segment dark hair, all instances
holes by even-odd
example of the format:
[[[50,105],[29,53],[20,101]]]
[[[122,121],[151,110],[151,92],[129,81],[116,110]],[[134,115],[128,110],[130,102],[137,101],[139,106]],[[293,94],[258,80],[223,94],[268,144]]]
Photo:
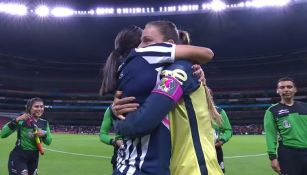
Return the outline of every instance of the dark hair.
[[[110,54],[102,70],[102,83],[99,92],[100,95],[113,92],[116,88],[117,76],[117,70],[123,59],[128,56],[128,55],[133,48],[137,48],[141,41],[142,29],[138,27],[133,25],[125,28],[120,31],[117,35],[115,39],[115,48]]]
[[[44,103],[42,99],[37,97],[33,98],[32,98],[27,101],[26,106],[26,113],[30,113],[29,114],[31,113],[31,109],[34,103],[36,102],[40,102]]]
[[[165,41],[172,40],[176,43],[174,44],[179,44],[180,42],[179,38],[179,34],[176,26],[173,22],[161,20],[157,21],[153,21],[146,24],[147,25],[145,26],[150,25],[157,27],[163,37],[164,42]]]
[[[186,45],[190,45],[190,37],[188,32],[183,30],[179,30],[178,33],[179,31],[179,36],[180,44]]]
[[[295,83],[293,78],[289,77],[283,77],[278,80],[277,84],[277,86],[279,82],[284,81],[291,81],[295,87]]]

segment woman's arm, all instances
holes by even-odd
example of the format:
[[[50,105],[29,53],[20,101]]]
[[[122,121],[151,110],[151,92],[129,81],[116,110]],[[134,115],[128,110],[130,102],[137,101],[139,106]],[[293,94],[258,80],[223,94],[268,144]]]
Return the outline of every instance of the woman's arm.
[[[104,115],[103,120],[101,125],[99,137],[101,142],[106,143],[104,144],[112,145],[113,138],[109,136],[109,132],[111,128],[112,124],[112,119],[110,111],[110,108],[109,108],[105,111]]]
[[[175,54],[175,59],[187,59],[195,63],[201,64],[205,64],[209,62],[213,59],[214,55],[213,51],[211,49],[204,47],[195,46],[191,45],[176,45]]]
[[[203,64],[207,63],[212,60],[212,59],[214,55],[211,49],[204,47],[195,46],[189,45],[177,45],[169,43],[158,43],[142,48],[137,48],[134,50],[136,54],[141,56],[146,60],[152,64],[155,63],[172,63],[176,60],[181,60],[183,59],[188,60],[194,63],[201,64]],[[155,53],[154,55],[153,57],[153,53]]]
[[[125,136],[134,138],[135,137],[142,136],[151,133],[159,124],[162,120],[169,112],[175,105],[184,93],[189,93],[197,89],[200,85],[196,78],[192,74],[192,69],[190,69],[191,64],[186,61],[179,61],[174,64],[167,68],[167,69],[163,75],[164,76],[156,86],[150,95],[146,99],[144,103],[136,111],[128,113],[124,120],[116,121],[114,124],[116,131]],[[181,75],[171,72],[176,70],[180,70]]]
[[[42,140],[44,144],[49,145],[50,145],[52,141],[52,137],[49,125],[48,121],[47,123],[46,132],[45,136],[42,137]]]
[[[29,115],[25,113],[26,114],[23,114],[10,122],[9,122],[3,126],[1,134],[1,138],[5,138],[12,134],[19,126],[19,122],[22,121],[27,120],[29,116]]]
[[[2,127],[1,136],[1,138],[5,138],[12,134],[17,128],[18,127],[18,123],[17,122],[13,120],[13,121],[10,122],[6,124]]]

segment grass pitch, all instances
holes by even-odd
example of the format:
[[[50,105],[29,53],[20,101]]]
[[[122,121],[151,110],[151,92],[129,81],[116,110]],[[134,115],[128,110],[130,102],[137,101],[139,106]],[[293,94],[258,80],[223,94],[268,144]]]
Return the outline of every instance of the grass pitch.
[[[97,135],[77,135],[53,134],[53,141],[51,146],[44,146],[45,150],[45,155],[40,157],[39,166],[39,174],[42,175],[110,175],[112,171],[112,167],[110,163],[110,158],[113,153],[113,148],[100,142]],[[264,136],[234,136],[231,140],[223,146],[225,159],[226,175],[274,175],[275,173],[271,170],[269,161],[267,155],[265,155],[265,141]],[[4,175],[8,174],[7,169],[7,162],[9,153],[14,146],[16,140],[16,136],[15,134],[5,139],[0,139],[0,175]]]

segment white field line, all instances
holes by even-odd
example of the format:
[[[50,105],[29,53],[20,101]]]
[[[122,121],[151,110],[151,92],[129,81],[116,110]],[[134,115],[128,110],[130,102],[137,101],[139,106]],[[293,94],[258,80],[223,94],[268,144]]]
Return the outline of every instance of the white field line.
[[[263,153],[265,154],[260,154],[248,155],[234,156],[226,156],[223,158],[228,159],[240,158],[251,157],[255,157],[264,156],[268,154]]]
[[[91,157],[99,158],[110,159],[111,157],[106,156],[92,155],[84,154],[69,152],[62,151],[51,149],[46,148],[44,149],[52,152],[55,152],[65,154],[78,156]],[[240,158],[251,157],[255,157],[264,156],[268,154],[255,154],[253,155],[249,155],[233,156],[226,156],[223,158],[228,159]]]
[[[54,152],[65,154],[73,155],[77,156],[92,157],[99,158],[110,159],[111,157],[106,156],[92,155],[84,154],[69,152],[61,151],[52,149],[44,148],[44,149],[49,151]]]

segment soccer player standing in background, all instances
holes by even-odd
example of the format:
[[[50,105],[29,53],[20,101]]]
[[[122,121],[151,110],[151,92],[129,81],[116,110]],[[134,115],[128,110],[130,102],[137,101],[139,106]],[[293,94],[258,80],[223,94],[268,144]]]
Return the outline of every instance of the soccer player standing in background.
[[[307,104],[299,101],[294,101],[294,97],[297,91],[295,84],[293,79],[288,77],[280,78],[277,84],[277,94],[279,94],[282,100],[278,103],[273,105],[267,109],[264,118],[264,127],[266,134],[267,150],[269,157],[271,161],[271,165],[274,171],[283,175],[307,175],[307,108]]]
[[[52,138],[49,126],[48,121],[44,120],[40,118],[44,112],[44,104],[42,99],[38,98],[32,98],[27,102],[26,109],[26,113],[18,117],[12,121],[3,126],[1,134],[1,138],[5,138],[12,134],[13,132],[17,131],[17,139],[15,148],[11,152],[9,157],[8,166],[9,175],[37,175],[37,170],[39,158],[39,149],[37,146],[36,137],[38,137],[44,144],[49,145],[51,144]],[[39,132],[34,132],[35,129]]]
[[[220,125],[216,123],[213,124],[213,127],[215,131],[216,137],[215,143],[215,147],[216,149],[218,162],[223,172],[225,173],[225,168],[223,158],[223,152],[222,147],[225,143],[229,141],[229,140],[232,136],[232,130],[227,114],[222,108],[216,107],[217,110],[220,114],[222,119],[222,123]]]

